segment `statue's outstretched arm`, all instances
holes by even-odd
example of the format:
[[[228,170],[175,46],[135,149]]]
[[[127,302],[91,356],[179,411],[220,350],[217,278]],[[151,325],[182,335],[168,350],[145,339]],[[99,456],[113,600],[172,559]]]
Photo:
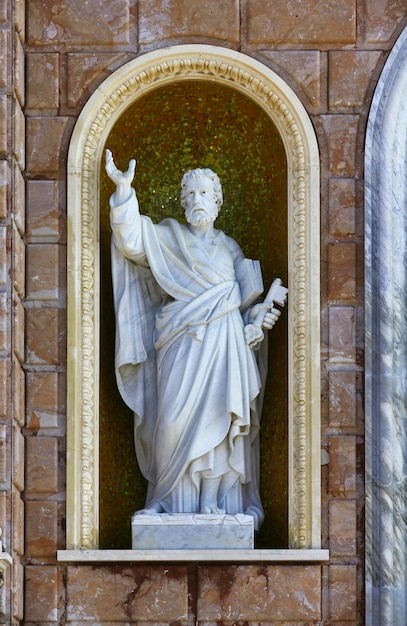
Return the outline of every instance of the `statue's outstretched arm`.
[[[131,185],[134,178],[136,166],[136,162],[134,159],[130,160],[128,170],[125,172],[120,171],[116,166],[114,162],[112,152],[107,149],[106,152],[106,164],[105,166],[106,172],[109,177],[116,186],[116,190],[112,197],[112,201],[115,206],[122,204],[130,198],[131,194]]]

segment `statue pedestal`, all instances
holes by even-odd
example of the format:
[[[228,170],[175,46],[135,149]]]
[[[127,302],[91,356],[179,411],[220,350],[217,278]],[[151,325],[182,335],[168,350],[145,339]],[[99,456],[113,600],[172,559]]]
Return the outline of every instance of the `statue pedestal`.
[[[132,550],[146,550],[231,549],[254,549],[254,524],[253,517],[241,514],[231,515],[224,515],[189,513],[172,513],[154,515],[134,514],[132,518]]]

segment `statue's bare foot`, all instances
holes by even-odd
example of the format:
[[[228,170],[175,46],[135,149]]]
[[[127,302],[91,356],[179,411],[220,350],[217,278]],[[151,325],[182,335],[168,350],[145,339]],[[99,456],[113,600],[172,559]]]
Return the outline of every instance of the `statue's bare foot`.
[[[137,515],[158,515],[158,514],[163,512],[164,511],[162,507],[159,503],[156,503],[150,506],[150,507],[139,510],[134,513]]]
[[[215,514],[224,515],[226,511],[218,507],[216,503],[213,503],[201,506],[201,514]]]

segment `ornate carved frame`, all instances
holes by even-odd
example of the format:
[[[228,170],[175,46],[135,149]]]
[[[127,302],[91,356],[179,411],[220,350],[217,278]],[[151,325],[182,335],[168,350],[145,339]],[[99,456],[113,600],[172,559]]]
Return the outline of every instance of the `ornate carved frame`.
[[[315,134],[305,109],[293,91],[270,69],[246,55],[220,47],[196,45],[184,45],[158,50],[134,59],[115,72],[96,90],[80,114],[72,136],[68,161],[68,412],[67,491],[67,549],[98,549],[98,472],[99,307],[99,173],[104,145],[110,131],[125,109],[146,93],[169,82],[190,79],[223,83],[251,98],[270,116],[280,133],[286,150],[288,170],[289,332],[289,525],[290,548],[320,548],[320,346],[319,221],[319,156]]]

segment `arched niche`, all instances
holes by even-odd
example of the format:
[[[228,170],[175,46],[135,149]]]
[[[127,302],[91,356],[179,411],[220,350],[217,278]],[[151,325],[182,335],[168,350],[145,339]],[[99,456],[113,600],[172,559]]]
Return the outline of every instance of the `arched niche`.
[[[172,47],[143,55],[119,69],[96,90],[82,111],[72,135],[68,163],[68,362],[67,547],[71,549],[94,549],[99,547],[99,423],[100,296],[99,247],[100,219],[100,208],[101,167],[106,142],[116,124],[138,101],[172,85],[194,82],[231,90],[238,99],[249,100],[269,119],[277,131],[285,151],[287,172],[287,242],[289,302],[288,307],[288,530],[289,548],[320,548],[320,404],[319,263],[319,161],[315,134],[305,110],[293,92],[278,76],[257,61],[234,51],[210,46],[189,45]],[[174,133],[178,122],[174,119]]]
[[[407,329],[406,299],[407,277],[406,269],[407,249],[407,111],[406,107],[407,87],[407,28],[400,36],[390,54],[379,80],[372,103],[367,128],[365,158],[365,284],[366,334],[365,338],[366,360],[365,392],[366,398],[365,416],[366,432],[366,624],[378,626],[405,623],[407,607],[407,547],[406,494],[407,451],[406,393],[407,349],[406,337]]]
[[[277,275],[287,284],[288,275],[287,224],[287,161],[284,145],[277,129],[266,112],[250,98],[223,83],[194,80],[165,83],[134,101],[123,113],[111,129],[106,143],[121,168],[126,168],[130,154],[139,159],[135,181],[140,207],[156,224],[167,216],[186,222],[180,200],[180,181],[183,173],[193,167],[208,166],[219,175],[223,188],[224,203],[216,222],[217,227],[238,241],[247,257],[260,259],[264,283],[267,287]],[[99,503],[100,521],[99,546],[103,549],[127,549],[131,544],[130,520],[134,511],[145,507],[146,483],[139,470],[134,451],[132,412],[122,401],[117,388],[114,369],[114,334],[110,252],[111,234],[108,206],[113,186],[102,165],[100,192],[100,286],[101,308],[100,328],[99,461]],[[288,543],[288,399],[287,308],[283,308],[276,332],[268,333],[270,374],[265,389],[261,426],[260,485],[265,521],[256,537],[256,547],[286,548]]]

